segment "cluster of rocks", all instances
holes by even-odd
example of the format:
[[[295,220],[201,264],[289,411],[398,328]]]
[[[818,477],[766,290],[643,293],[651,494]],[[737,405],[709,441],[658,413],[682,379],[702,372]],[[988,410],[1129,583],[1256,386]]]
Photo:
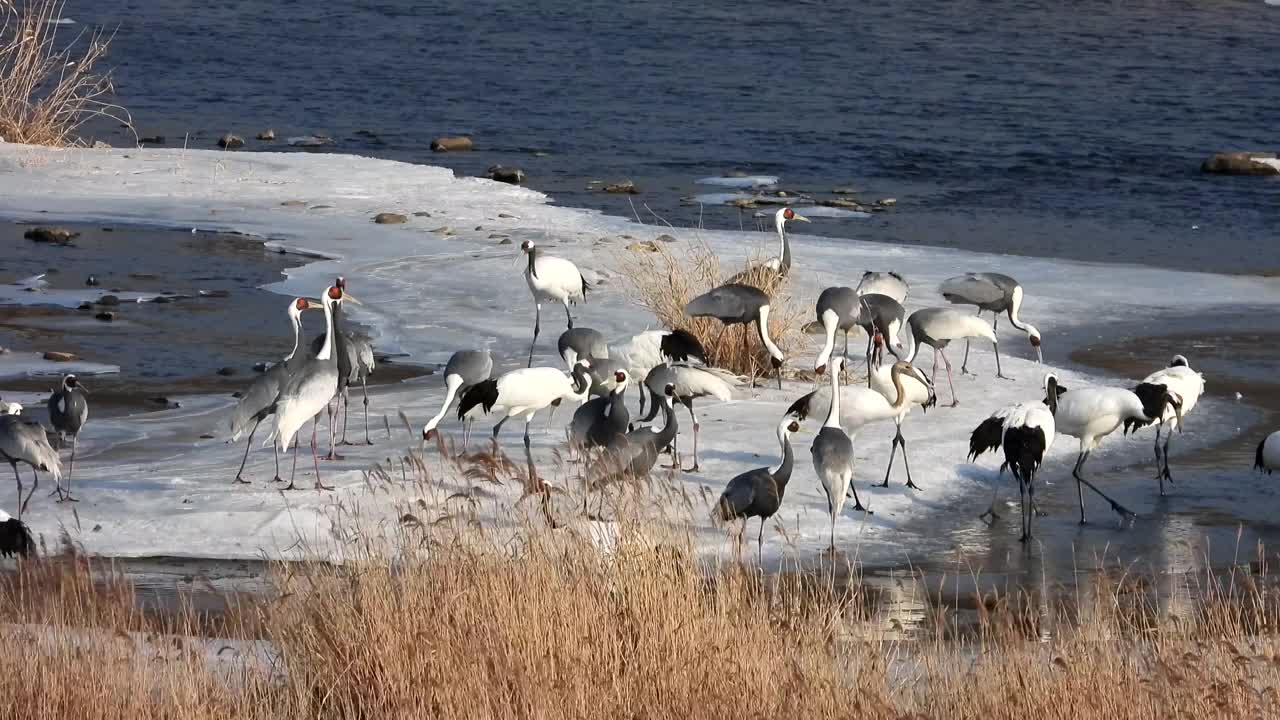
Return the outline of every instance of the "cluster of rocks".
[[[740,197],[727,201],[728,205],[742,209],[789,206],[795,207],[818,206],[838,208],[867,213],[884,211],[896,205],[898,200],[892,197],[881,198],[871,201],[860,201],[852,197],[858,191],[845,187],[836,187],[831,192],[832,197],[824,197],[805,192],[782,190],[755,193],[748,197]]]
[[[1210,156],[1201,165],[1201,172],[1213,174],[1257,176],[1274,175],[1280,175],[1280,160],[1275,152],[1247,151],[1237,151],[1233,152],[1220,152]]]

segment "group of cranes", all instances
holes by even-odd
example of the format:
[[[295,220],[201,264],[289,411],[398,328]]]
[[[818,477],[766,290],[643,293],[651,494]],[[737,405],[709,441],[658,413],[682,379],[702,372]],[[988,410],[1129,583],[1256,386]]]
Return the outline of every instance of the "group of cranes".
[[[522,270],[536,309],[527,365],[497,374],[491,349],[455,351],[443,368],[444,398],[437,412],[423,425],[422,440],[435,440],[454,403],[466,446],[475,418],[495,416],[491,434],[495,444],[507,419],[524,419],[523,445],[529,451],[531,422],[540,411],[550,416],[565,402],[577,405],[566,430],[570,449],[579,456],[596,458],[605,478],[649,473],[664,450],[672,453],[671,469],[699,473],[700,421],[693,405],[702,398],[728,403],[748,379],[709,364],[707,351],[693,334],[681,328],[647,330],[610,342],[597,330],[575,325],[571,307],[586,301],[589,282],[573,261],[550,255],[528,239],[520,246],[526,262]],[[832,552],[846,497],[852,495],[855,510],[872,514],[855,484],[855,444],[863,427],[891,420],[895,427],[882,487],[888,487],[899,448],[909,490],[922,490],[913,480],[903,424],[917,405],[924,413],[938,404],[935,386],[939,358],[945,367],[953,407],[958,405],[948,347],[953,341],[967,341],[961,373],[968,373],[969,344],[974,338],[992,342],[997,377],[1005,380],[996,331],[1001,313],[1027,337],[1038,363],[1043,361],[1040,331],[1020,316],[1026,293],[1016,279],[999,273],[968,273],[944,280],[938,291],[950,304],[975,306],[977,315],[952,307],[923,307],[908,314],[903,305],[911,288],[897,272],[866,272],[855,287],[827,286],[817,297],[814,317],[823,339],[812,369],[829,381],[791,403],[774,426],[781,460],[734,476],[718,499],[714,515],[721,520],[761,518],[757,551],[762,553],[765,522],[779,511],[796,463],[791,439],[811,416],[825,419],[809,448],[813,468],[827,501]],[[1083,488],[1088,487],[1124,519],[1134,514],[1083,476],[1083,468],[1102,439],[1123,427],[1126,433],[1155,424],[1154,454],[1161,495],[1170,481],[1169,443],[1204,391],[1204,379],[1181,354],[1131,388],[1067,388],[1052,371],[1043,378],[1044,397],[996,410],[969,437],[970,460],[992,450],[1004,450],[996,483],[1007,468],[1018,483],[1022,500],[1021,540],[1032,539],[1037,475],[1059,432],[1080,442],[1072,474],[1077,486],[1081,523],[1086,520]],[[346,443],[349,387],[358,381],[362,385],[366,442],[370,444],[367,381],[375,366],[371,340],[346,325],[344,302],[356,303],[341,276],[316,299],[292,298],[286,311],[294,339],[289,353],[258,377],[240,396],[228,422],[232,441],[249,436],[234,482],[245,484],[244,471],[258,425],[270,419],[276,482],[282,482],[278,455],[293,445],[293,464],[287,489],[294,489],[301,432],[309,419],[316,490],[333,489],[321,481],[317,428],[323,413],[329,418],[329,460],[340,459],[335,446]],[[0,511],[0,555],[29,550],[32,539],[21,519],[44,471],[53,476],[59,500],[73,500],[70,483],[79,434],[88,418],[87,390],[70,374],[48,401],[51,425],[71,446],[66,471],[44,428],[17,415],[20,408],[0,414],[0,456],[13,467],[21,502],[15,519]],[[808,220],[786,207],[775,213],[779,255],[686,302],[687,318],[715,318],[722,324],[717,348],[732,325],[741,325],[744,356],[755,363],[751,335],[753,330],[781,389],[786,355],[769,331],[772,303],[769,292],[751,283],[754,271],[786,276],[794,267],[787,222]],[[567,323],[555,346],[565,367],[533,366],[544,302],[563,306]],[[843,383],[851,330],[864,330],[867,385]],[[681,461],[676,403],[686,407],[692,431],[692,465],[686,469]],[[1280,468],[1280,432],[1258,445],[1256,466],[1264,471]],[[308,310],[323,310],[325,330],[304,345],[301,319]],[[933,348],[933,372],[928,375],[914,364],[923,345]],[[26,497],[18,464],[31,466],[34,484]],[[639,415],[632,416],[625,395],[634,386],[639,398]],[[837,352],[836,339],[844,332],[843,352]],[[996,520],[994,495],[987,515]],[[343,412],[341,440],[336,425]]]

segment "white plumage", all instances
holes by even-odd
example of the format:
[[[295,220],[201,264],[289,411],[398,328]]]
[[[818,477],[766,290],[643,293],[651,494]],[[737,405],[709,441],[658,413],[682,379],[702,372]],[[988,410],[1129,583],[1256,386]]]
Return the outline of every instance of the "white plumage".
[[[611,361],[615,361],[634,378],[646,378],[655,367],[670,362],[687,362],[695,360],[705,363],[705,352],[695,336],[683,330],[663,330],[649,330],[609,343],[607,356]],[[641,415],[645,408],[647,383],[642,383],[639,390]],[[658,386],[651,391],[658,397],[663,394],[663,386]],[[655,417],[657,407],[648,417]]]
[[[530,240],[522,242],[521,249],[529,258],[523,274],[534,300],[536,308],[534,333],[529,355],[529,363],[531,367],[533,351],[540,329],[540,310],[543,302],[556,302],[564,307],[568,328],[572,329],[573,323],[569,306],[585,301],[587,288],[585,279],[575,264],[567,259],[547,255]]]
[[[1032,519],[1038,513],[1034,499],[1034,480],[1046,454],[1052,446],[1056,430],[1053,406],[1038,401],[1021,403],[1003,408],[994,413],[973,431],[970,441],[970,460],[974,460],[985,451],[1003,448],[1005,457],[993,486],[992,504],[980,517],[990,516],[994,520],[999,517],[995,510],[1000,479],[1006,469],[1011,469],[1019,485],[1022,506],[1021,511],[1022,543],[1032,539]],[[1056,380],[1051,392],[1057,393]]]
[[[1158,421],[1154,449],[1161,495],[1165,494],[1164,484],[1166,480],[1172,482],[1168,461],[1168,450],[1174,430],[1182,431],[1185,416],[1196,406],[1205,386],[1203,375],[1190,368],[1187,358],[1181,355],[1175,355],[1168,366],[1149,375],[1143,380],[1142,384],[1163,385],[1177,404],[1168,403]],[[1162,445],[1160,440],[1167,423],[1168,432]]]
[[[565,400],[580,402],[586,399],[590,386],[590,380],[587,374],[588,361],[580,360],[570,376],[557,368],[547,367],[524,368],[510,371],[495,379],[486,380],[470,388],[459,401],[459,417],[472,417],[477,410],[487,415],[499,408],[502,417],[492,430],[495,439],[502,425],[510,418],[519,417],[525,421],[524,442],[529,445],[529,425],[536,413]]]
[[[864,274],[855,291],[858,295],[873,294],[879,294],[887,296],[895,300],[899,303],[904,303],[909,291],[908,285],[903,277],[894,271],[882,272],[875,272],[869,271]]]

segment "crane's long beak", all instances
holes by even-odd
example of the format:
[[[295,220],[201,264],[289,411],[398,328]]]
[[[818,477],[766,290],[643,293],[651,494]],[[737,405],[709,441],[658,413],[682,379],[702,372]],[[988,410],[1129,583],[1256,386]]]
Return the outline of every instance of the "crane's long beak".
[[[77,381],[77,388],[81,390],[85,395],[91,394],[89,389],[81,382]]]
[[[1037,363],[1043,364],[1042,351],[1040,346],[1036,346],[1035,348],[1037,359]]]
[[[354,304],[359,305],[365,304],[359,300],[354,296],[344,291],[343,294],[343,301],[346,302],[348,301]]]
[[[307,304],[307,310],[323,310],[323,304],[316,300],[309,298],[304,298]]]
[[[793,213],[791,220],[800,222],[811,223],[811,220],[806,217],[801,215],[797,213]]]

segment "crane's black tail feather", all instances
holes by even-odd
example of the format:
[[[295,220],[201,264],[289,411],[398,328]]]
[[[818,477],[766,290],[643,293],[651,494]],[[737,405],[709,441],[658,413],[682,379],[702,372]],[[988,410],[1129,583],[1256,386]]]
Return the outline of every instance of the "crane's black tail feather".
[[[704,363],[707,362],[705,350],[699,340],[691,333],[682,329],[674,329],[668,334],[664,336],[660,344],[660,351],[663,356],[677,362],[686,362],[692,358]]]
[[[989,417],[977,426],[971,435],[969,444],[970,448],[968,459],[972,462],[985,452],[1000,449],[1003,433],[1003,418]]]
[[[1017,426],[1008,428],[1004,433],[1003,444],[1006,460],[1014,475],[1025,481],[1030,481],[1041,463],[1046,445],[1046,439],[1043,429],[1036,427]]]
[[[0,523],[0,555],[7,557],[17,556],[28,557],[35,551],[35,542],[26,524],[13,517]]]
[[[497,379],[489,378],[467,389],[459,399],[458,412],[458,419],[462,421],[473,408],[479,405],[486,414],[491,411],[498,398]]]
[[[1147,383],[1140,383],[1133,390],[1141,402],[1145,418],[1125,418],[1124,423],[1124,434],[1128,434],[1137,429],[1148,426],[1162,419],[1168,406],[1176,401],[1170,394],[1165,384]]]
[[[1272,474],[1272,469],[1266,466],[1264,459],[1264,449],[1268,438],[1264,437],[1258,446],[1256,451],[1254,469],[1267,472],[1268,474]]]

